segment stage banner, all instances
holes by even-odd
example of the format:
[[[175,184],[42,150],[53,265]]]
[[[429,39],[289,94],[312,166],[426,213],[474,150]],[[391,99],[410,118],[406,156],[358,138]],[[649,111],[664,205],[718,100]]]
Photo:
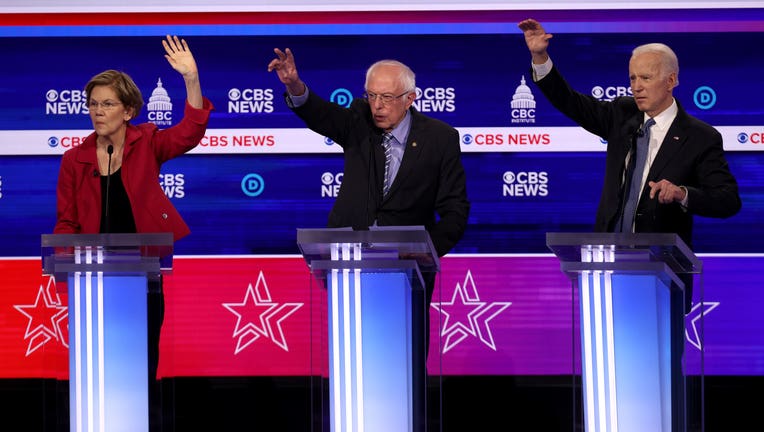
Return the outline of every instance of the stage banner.
[[[325,313],[325,291],[317,284],[311,284],[309,271],[301,255],[281,256],[175,257],[173,273],[164,279],[166,314],[161,336],[159,372],[161,376],[309,376],[311,358],[322,358],[323,352],[310,352],[310,338],[325,337],[326,328],[310,328],[310,315]],[[441,356],[443,375],[563,375],[580,373],[578,335],[577,295],[560,269],[556,256],[546,255],[445,256],[430,309],[431,331],[430,368],[438,369],[434,359]],[[764,322],[758,317],[764,305],[760,291],[764,278],[759,270],[764,262],[761,255],[699,256],[704,264],[704,283],[695,285],[693,303],[685,321],[687,371],[691,374],[722,375],[764,375]],[[68,311],[66,297],[55,290],[55,282],[41,275],[40,259],[0,259],[0,324],[0,378],[67,378]],[[705,349],[705,362],[700,363],[700,348]]]

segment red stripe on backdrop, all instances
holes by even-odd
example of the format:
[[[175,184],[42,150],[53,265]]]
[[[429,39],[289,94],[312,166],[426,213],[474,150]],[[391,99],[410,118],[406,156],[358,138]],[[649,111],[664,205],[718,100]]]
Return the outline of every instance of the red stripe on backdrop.
[[[80,26],[141,25],[270,24],[364,24],[387,23],[516,23],[530,16],[547,23],[581,23],[587,25],[594,23],[628,23],[632,22],[661,23],[670,27],[680,23],[705,23],[712,24],[749,21],[756,27],[763,9],[759,8],[743,9],[726,8],[710,11],[706,9],[654,9],[612,10],[608,9],[586,10],[539,10],[535,11],[519,10],[437,10],[371,11],[286,11],[180,12],[89,12],[65,13],[0,13],[0,26]],[[726,29],[717,31],[731,31]]]
[[[523,18],[516,12],[501,11],[497,12],[478,11],[468,12],[444,11],[384,11],[380,12],[181,12],[89,13],[52,13],[40,14],[34,13],[0,14],[0,25],[9,26],[62,26],[81,25],[85,26],[96,25],[102,26],[119,25],[194,25],[217,24],[342,24],[367,23],[405,23],[495,22],[507,19],[511,22]]]

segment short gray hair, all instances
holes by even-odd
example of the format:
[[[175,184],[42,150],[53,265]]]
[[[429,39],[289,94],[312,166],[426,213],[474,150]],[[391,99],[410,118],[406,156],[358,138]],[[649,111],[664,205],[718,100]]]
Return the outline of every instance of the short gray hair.
[[[649,43],[635,47],[632,52],[632,58],[638,55],[648,53],[654,53],[659,55],[661,70],[666,76],[672,73],[675,73],[677,78],[677,86],[679,81],[678,79],[679,71],[678,58],[672,49],[668,46],[662,43]]]
[[[405,92],[414,92],[416,89],[416,80],[414,72],[406,65],[399,61],[387,59],[378,61],[373,64],[368,68],[366,73],[365,88],[368,88],[370,77],[376,68],[382,66],[392,66],[400,69],[400,73],[397,80],[402,84]]]

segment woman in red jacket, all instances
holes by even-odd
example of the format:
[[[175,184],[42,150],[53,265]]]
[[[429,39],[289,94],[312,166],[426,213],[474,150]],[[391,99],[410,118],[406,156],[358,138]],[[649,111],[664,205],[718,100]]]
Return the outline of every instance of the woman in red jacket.
[[[134,125],[129,122],[138,116],[144,104],[140,90],[128,74],[114,70],[107,70],[94,76],[86,85],[87,103],[94,130],[81,145],[65,152],[62,158],[57,185],[57,220],[53,233],[147,233],[172,232],[176,241],[191,232],[159,184],[160,168],[164,162],[187,152],[197,146],[205,133],[212,105],[208,99],[202,96],[197,66],[185,40],[168,36],[162,41],[168,62],[184,78],[187,95],[183,118],[178,124],[163,130],[150,123]],[[160,281],[147,294],[148,324],[150,428],[157,431],[161,423],[161,404],[159,400],[159,384],[155,381],[159,355],[159,340],[164,312],[164,299]]]
[[[212,106],[211,102],[202,96],[197,66],[185,40],[168,36],[163,42],[168,63],[182,75],[186,85],[187,97],[183,119],[177,124],[163,131],[151,123],[134,125],[129,122],[138,116],[143,105],[142,93],[127,74],[114,70],[107,70],[93,77],[86,86],[87,101],[94,130],[81,145],[65,152],[61,162],[57,188],[57,221],[53,233],[75,233],[136,232],[141,233],[172,232],[176,241],[188,234],[190,230],[170,201],[159,184],[160,167],[164,162],[187,152],[196,147],[204,135]]]

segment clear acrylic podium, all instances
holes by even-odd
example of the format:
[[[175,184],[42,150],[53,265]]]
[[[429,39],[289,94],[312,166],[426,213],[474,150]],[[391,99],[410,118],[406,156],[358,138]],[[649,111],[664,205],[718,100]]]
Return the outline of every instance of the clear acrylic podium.
[[[322,408],[322,431],[325,427],[334,432],[374,431],[387,432],[392,431],[401,432],[421,430],[426,410],[424,394],[427,376],[423,361],[427,353],[414,352],[417,346],[423,351],[425,334],[420,335],[412,321],[412,308],[422,307],[421,316],[429,312],[423,300],[425,291],[423,273],[439,271],[439,258],[424,227],[395,227],[373,227],[367,231],[355,231],[348,229],[297,229],[297,241],[304,258],[316,280],[322,281],[327,293],[327,319],[319,321],[328,327],[328,356],[326,368],[329,380],[328,399],[328,411]],[[327,398],[325,392],[321,391],[321,399]]]
[[[685,273],[701,273],[702,265],[687,245],[675,234],[651,233],[547,233],[547,245],[561,261],[561,269],[578,285],[580,320],[584,423],[586,432],[647,431],[654,432],[684,430],[684,383],[672,376],[671,321],[684,318],[683,310],[671,310],[671,290],[683,290],[685,285],[678,275]],[[672,402],[678,395],[682,400]]]
[[[41,237],[43,273],[55,276],[58,289],[68,293],[69,337],[69,422],[71,431],[147,431],[149,426],[147,320],[147,292],[150,280],[159,280],[162,271],[170,271],[173,251],[173,233],[152,233],[148,234],[45,234]]]

